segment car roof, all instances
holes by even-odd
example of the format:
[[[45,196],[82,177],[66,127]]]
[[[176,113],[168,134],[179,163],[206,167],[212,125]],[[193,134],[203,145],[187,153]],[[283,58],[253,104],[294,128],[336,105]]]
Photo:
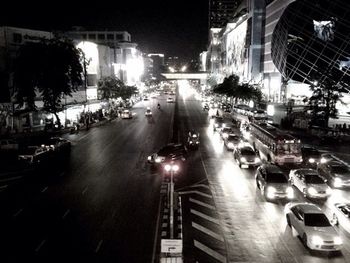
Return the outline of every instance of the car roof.
[[[322,213],[323,215],[323,211],[317,206],[313,204],[309,203],[301,203],[294,205],[297,206],[305,213],[313,213],[317,214]]]
[[[261,167],[266,170],[267,173],[283,173],[281,169],[277,166],[273,164],[263,164]]]
[[[315,169],[307,168],[299,168],[301,169],[296,169],[295,172],[298,172],[304,175],[313,174],[319,175],[318,174],[318,173]]]
[[[248,145],[240,147],[239,148],[241,151],[244,150],[242,151],[247,150],[245,151],[249,150],[247,151],[253,151],[255,154],[255,152],[252,146],[246,146]]]

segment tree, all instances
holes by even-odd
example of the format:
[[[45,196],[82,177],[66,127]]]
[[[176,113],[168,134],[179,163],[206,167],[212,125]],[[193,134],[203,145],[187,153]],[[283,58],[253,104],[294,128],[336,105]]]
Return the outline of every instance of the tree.
[[[14,81],[17,92],[17,100],[22,106],[25,100],[30,109],[35,109],[34,98],[35,100],[35,91],[38,91],[44,103],[43,110],[54,114],[60,126],[60,122],[57,113],[63,110],[62,99],[65,96],[71,96],[83,82],[83,60],[82,51],[76,48],[71,40],[63,38],[55,37],[51,39],[42,39],[38,42],[25,43],[20,49],[15,64]]]
[[[317,125],[324,127],[328,127],[329,118],[336,118],[338,112],[336,108],[336,104],[342,96],[342,92],[346,91],[345,89],[334,84],[334,82],[329,79],[327,79],[320,83],[316,82],[310,85],[310,89],[312,90],[312,95],[309,99],[309,105],[311,112],[311,123]]]
[[[124,83],[120,80],[117,78],[113,76],[109,76],[107,77],[103,77],[97,82],[99,98],[100,99],[106,100],[114,98],[115,99],[119,97],[119,94],[123,87],[124,87]]]

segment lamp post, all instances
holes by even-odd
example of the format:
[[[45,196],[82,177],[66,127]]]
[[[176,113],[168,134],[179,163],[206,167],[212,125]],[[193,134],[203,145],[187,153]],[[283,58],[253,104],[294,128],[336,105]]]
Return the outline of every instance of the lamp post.
[[[175,173],[179,170],[179,166],[172,161],[170,164],[166,164],[164,167],[164,168],[166,172],[170,172],[170,187],[168,187],[168,188],[170,192],[170,238],[173,239],[174,237],[174,182],[173,178]]]

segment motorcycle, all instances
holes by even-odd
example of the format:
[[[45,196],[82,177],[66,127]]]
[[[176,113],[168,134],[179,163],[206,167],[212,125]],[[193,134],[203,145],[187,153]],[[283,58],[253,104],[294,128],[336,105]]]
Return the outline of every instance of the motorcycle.
[[[189,132],[187,140],[187,144],[189,148],[194,149],[198,149],[200,143],[199,134],[200,133],[193,132]]]

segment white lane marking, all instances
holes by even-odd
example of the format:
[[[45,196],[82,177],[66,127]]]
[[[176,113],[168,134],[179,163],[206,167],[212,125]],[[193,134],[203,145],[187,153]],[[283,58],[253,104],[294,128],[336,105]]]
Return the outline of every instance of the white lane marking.
[[[0,180],[0,182],[4,182],[13,181],[19,179],[20,179],[24,176],[17,176],[13,177],[5,179]]]
[[[67,210],[62,217],[62,219],[66,219],[64,218],[70,213],[70,209],[67,209]]]
[[[45,238],[37,247],[35,250],[35,252],[39,252],[39,251],[46,242]]]
[[[75,141],[79,141],[78,142],[82,140],[90,134],[88,133],[82,136],[77,140]]]
[[[201,243],[196,240],[194,240],[194,246],[201,250],[205,253],[209,255],[219,261],[223,263],[226,263],[227,261],[226,257],[215,251]]]
[[[1,191],[6,189],[8,186],[9,185],[2,185],[4,186],[0,186],[0,189]]]
[[[214,223],[218,225],[220,225],[220,221],[217,219],[204,214],[195,210],[191,209],[190,211],[191,213],[200,217]]]
[[[212,199],[212,196],[208,194],[200,192],[201,191],[194,190],[192,191],[185,191],[179,192],[180,195],[189,194],[196,194]]]
[[[82,195],[84,195],[88,189],[88,185],[82,192]]]
[[[350,167],[350,165],[346,162],[339,158],[333,155],[332,155],[334,159],[335,159],[342,163],[348,167]]]
[[[13,216],[13,217],[17,217],[23,210],[23,208],[19,209]]]
[[[196,223],[192,222],[192,227],[193,227],[198,230],[218,240],[224,242],[224,240],[222,236],[202,226]]]
[[[100,240],[95,250],[95,253],[98,253],[99,249],[100,249],[103,242],[103,240]]]
[[[43,188],[42,192],[41,190],[42,193],[46,191],[48,188],[48,186],[44,187],[46,188]]]
[[[199,205],[210,209],[212,210],[216,210],[217,209],[213,206],[200,201],[192,198],[190,198],[189,201],[191,202]]]
[[[156,227],[155,231],[154,240],[153,248],[152,257],[151,263],[155,263],[156,253],[158,238],[159,224],[160,220],[161,204],[161,199],[160,197],[158,208],[158,214],[156,223]],[[163,236],[163,231],[162,233],[162,238]]]

